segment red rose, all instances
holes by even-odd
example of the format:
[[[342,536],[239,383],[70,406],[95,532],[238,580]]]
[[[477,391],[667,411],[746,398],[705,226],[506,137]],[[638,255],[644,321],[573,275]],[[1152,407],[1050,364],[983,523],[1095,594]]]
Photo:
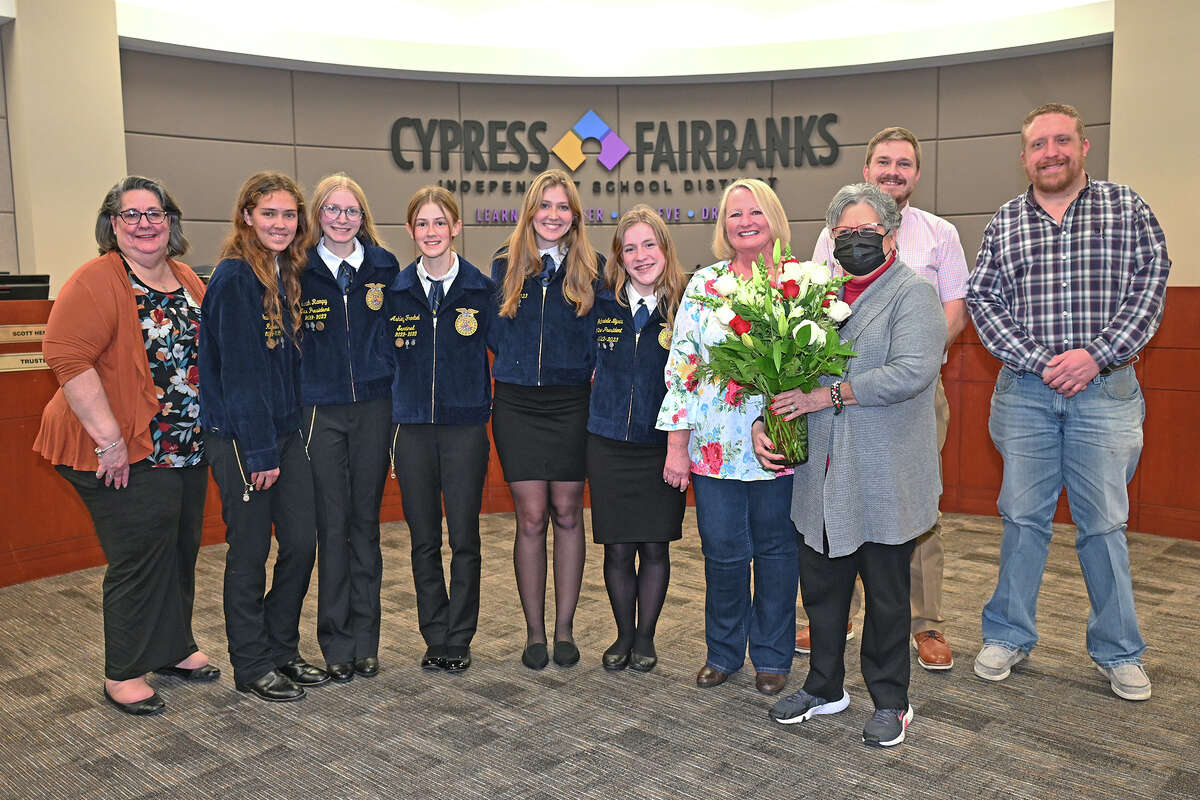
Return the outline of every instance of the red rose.
[[[740,336],[747,333],[751,330],[751,324],[736,314],[730,321],[729,326],[736,335]]]
[[[719,474],[723,463],[722,448],[720,442],[713,442],[702,445],[700,449],[704,468],[710,475],[715,475]]]
[[[735,381],[730,380],[727,385],[724,397],[725,402],[731,406],[736,407],[741,405],[744,399],[741,393],[745,387]]]
[[[837,299],[837,292],[827,292],[822,302],[822,308],[828,308],[833,300]]]
[[[780,288],[783,296],[788,299],[793,299],[799,296],[800,289],[799,284],[793,280],[785,281]]]

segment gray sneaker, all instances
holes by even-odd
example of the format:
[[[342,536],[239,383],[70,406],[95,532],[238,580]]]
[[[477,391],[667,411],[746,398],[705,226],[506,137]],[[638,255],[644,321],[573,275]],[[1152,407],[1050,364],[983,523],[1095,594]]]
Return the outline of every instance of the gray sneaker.
[[[990,681],[1001,681],[1009,677],[1012,667],[1024,660],[1027,655],[1023,651],[996,644],[986,644],[978,653],[974,662],[974,671],[977,676]]]
[[[850,700],[848,693],[843,689],[843,695],[839,700],[831,701],[809,694],[802,689],[776,702],[769,712],[770,717],[781,724],[791,724],[805,721],[816,715],[824,715],[837,713],[844,710],[848,707]]]
[[[865,744],[880,747],[891,747],[904,742],[906,729],[913,718],[913,710],[910,706],[905,709],[877,709],[865,726],[862,735],[862,739]]]
[[[1151,682],[1142,664],[1138,663],[1126,663],[1111,667],[1097,666],[1101,673],[1109,679],[1112,691],[1118,696],[1124,699],[1135,701],[1148,700],[1151,696]]]

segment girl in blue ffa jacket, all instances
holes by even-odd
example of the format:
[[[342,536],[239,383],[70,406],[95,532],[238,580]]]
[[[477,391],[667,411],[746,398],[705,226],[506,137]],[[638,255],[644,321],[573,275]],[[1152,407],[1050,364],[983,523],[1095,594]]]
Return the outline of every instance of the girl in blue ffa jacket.
[[[591,248],[586,237],[579,196],[571,177],[558,169],[543,172],[529,185],[516,227],[492,262],[492,276],[499,289],[499,313],[493,333],[495,392],[493,434],[504,474],[512,493],[517,523],[514,556],[516,577],[527,626],[527,643],[521,661],[531,669],[543,669],[548,662],[545,621],[546,531],[552,513],[554,525],[555,626],[553,656],[559,666],[572,666],[580,657],[573,640],[573,618],[580,591],[585,555],[582,513],[589,386],[595,358],[592,309],[602,257]]]
[[[317,635],[331,679],[348,683],[356,674],[372,677],[379,671],[378,646],[380,633],[382,562],[379,525],[381,500],[387,475],[387,451],[392,373],[387,348],[384,291],[399,271],[396,257],[381,246],[365,196],[357,182],[342,174],[332,175],[319,182],[313,197],[307,246],[307,265],[301,276],[303,336],[300,361],[302,429],[315,483],[318,558],[318,600]]]
[[[277,702],[302,699],[305,688],[328,681],[327,672],[309,664],[300,656],[298,623],[315,558],[315,530],[312,477],[300,430],[299,384],[300,274],[304,261],[300,240],[307,230],[303,197],[296,183],[284,174],[265,172],[251,176],[239,193],[233,213],[233,225],[204,297],[199,336],[200,420],[207,433],[206,444],[220,495],[228,545],[224,583],[224,605],[231,664],[237,689]],[[279,545],[270,592],[265,592],[265,569],[273,531]]]
[[[398,275],[386,293],[387,345],[393,356],[392,421],[396,424],[391,447],[392,468],[401,488],[403,513],[409,528],[419,628],[427,647],[420,663],[424,669],[461,672],[471,665],[470,645],[477,627],[480,593],[480,548],[479,517],[490,448],[486,427],[491,413],[491,379],[486,342],[496,310],[495,284],[451,248],[462,228],[458,205],[447,189],[428,185],[414,194],[407,208],[407,228],[421,256]],[[449,592],[444,579],[441,551],[443,499],[451,553]]]
[[[663,376],[671,342],[672,324],[687,281],[662,218],[650,207],[638,204],[622,215],[613,238],[611,255],[605,270],[605,288],[597,294],[595,311],[597,356],[588,423],[587,469],[591,492],[591,513],[594,542],[604,545],[604,578],[617,626],[617,638],[602,656],[605,669],[649,671],[658,661],[653,639],[670,578],[669,542],[681,538],[686,495],[665,482],[666,434],[654,426],[666,388]]]

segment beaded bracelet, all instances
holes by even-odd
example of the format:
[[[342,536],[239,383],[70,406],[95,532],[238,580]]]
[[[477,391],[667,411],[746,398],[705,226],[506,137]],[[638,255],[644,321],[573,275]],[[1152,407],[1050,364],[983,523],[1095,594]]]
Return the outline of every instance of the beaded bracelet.
[[[835,415],[842,413],[844,406],[844,402],[841,393],[841,381],[833,383],[830,387],[830,393]]]
[[[94,453],[99,457],[103,455],[117,446],[122,440],[121,436],[119,438],[103,448],[99,447],[94,448]]]

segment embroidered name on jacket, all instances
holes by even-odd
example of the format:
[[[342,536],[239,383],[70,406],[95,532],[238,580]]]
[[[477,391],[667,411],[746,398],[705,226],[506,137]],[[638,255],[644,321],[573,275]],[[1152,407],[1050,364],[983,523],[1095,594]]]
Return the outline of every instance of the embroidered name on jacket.
[[[315,331],[321,331],[325,329],[329,313],[329,301],[324,298],[315,298],[302,301],[301,308],[303,326],[306,330]]]

